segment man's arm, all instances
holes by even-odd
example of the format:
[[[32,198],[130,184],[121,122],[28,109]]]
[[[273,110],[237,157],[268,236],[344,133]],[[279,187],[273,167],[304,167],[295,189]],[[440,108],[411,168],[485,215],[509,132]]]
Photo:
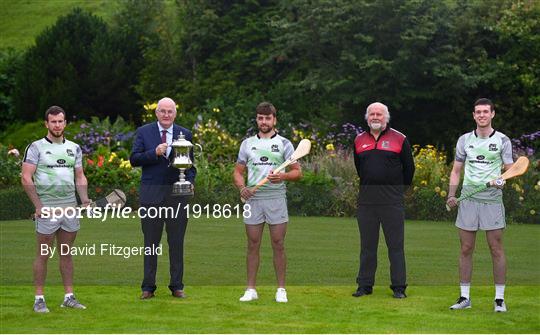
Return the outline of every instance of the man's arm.
[[[448,193],[447,204],[451,207],[457,206],[457,201],[456,194],[459,184],[461,176],[461,173],[464,163],[459,161],[454,161],[451,173],[449,179],[449,188]]]
[[[238,163],[236,163],[235,168],[233,174],[233,181],[235,186],[236,186],[240,193],[241,198],[246,200],[253,196],[253,193],[245,184],[244,174],[246,170],[246,166],[242,164]]]
[[[36,217],[41,217],[41,210],[43,206],[41,201],[37,193],[33,180],[33,176],[35,172],[37,167],[36,165],[24,162],[22,166],[21,182],[24,189],[29,198],[32,202],[35,208],[35,213]]]
[[[400,158],[402,163],[403,169],[403,179],[404,185],[409,186],[413,183],[412,182],[415,170],[414,160],[411,147],[406,137],[402,145],[402,149],[400,154]]]
[[[90,204],[90,199],[88,198],[88,194],[87,192],[88,188],[88,184],[86,176],[84,175],[84,171],[82,167],[78,167],[80,168],[75,168],[75,180],[77,192],[79,196],[83,206]]]
[[[132,151],[130,157],[130,164],[134,167],[146,165],[159,164],[158,155],[158,151],[160,152],[164,151],[163,146],[167,147],[166,144],[161,144],[156,148],[151,149],[145,151],[144,140],[142,133],[141,128],[137,129],[136,137],[133,144]]]

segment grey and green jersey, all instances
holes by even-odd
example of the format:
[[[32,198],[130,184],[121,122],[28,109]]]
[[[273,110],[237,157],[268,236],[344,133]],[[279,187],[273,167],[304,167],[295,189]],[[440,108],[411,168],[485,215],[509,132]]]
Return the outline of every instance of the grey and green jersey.
[[[461,136],[457,143],[455,160],[459,162],[464,162],[465,169],[462,193],[464,193],[499,177],[502,173],[503,164],[509,164],[513,163],[512,150],[512,146],[509,138],[505,135],[497,131],[493,131],[489,137],[483,138],[477,136],[476,131],[472,131]],[[487,190],[477,193],[469,199],[487,203],[502,203],[502,190],[495,188],[488,188]]]
[[[79,146],[75,143],[64,139],[63,143],[54,143],[46,137],[30,144],[25,151],[23,162],[36,165],[36,170],[33,176],[33,180],[36,187],[37,193],[44,206],[72,206],[76,204],[75,189],[75,168],[82,168],[82,152]]]
[[[294,151],[294,147],[290,141],[276,133],[272,138],[259,138],[258,135],[247,138],[241,144],[238,156],[237,163],[247,166],[248,174],[247,187],[254,187],[258,182],[266,177],[269,173],[280,165],[292,155]],[[254,195],[251,199],[270,199],[284,197],[286,192],[286,188],[285,183],[268,183],[261,187]]]

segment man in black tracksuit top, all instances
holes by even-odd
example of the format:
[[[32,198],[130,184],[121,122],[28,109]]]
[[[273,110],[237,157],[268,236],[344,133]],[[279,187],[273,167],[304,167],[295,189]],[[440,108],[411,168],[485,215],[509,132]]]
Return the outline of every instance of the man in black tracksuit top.
[[[370,130],[357,136],[354,143],[354,159],[357,172],[360,179],[360,185],[357,217],[361,241],[360,266],[357,279],[358,289],[352,296],[358,297],[372,293],[377,265],[377,252],[380,226],[382,226],[388,250],[388,256],[390,261],[391,287],[394,298],[405,298],[406,280],[406,272],[404,250],[404,200],[403,194],[406,187],[411,185],[414,172],[414,163],[410,145],[405,135],[387,126],[390,116],[387,106],[379,102],[375,102],[368,106],[365,117]]]

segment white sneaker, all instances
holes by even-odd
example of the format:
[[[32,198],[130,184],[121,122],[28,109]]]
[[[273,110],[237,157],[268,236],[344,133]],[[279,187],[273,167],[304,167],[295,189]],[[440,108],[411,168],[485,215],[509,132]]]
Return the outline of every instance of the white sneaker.
[[[275,298],[276,302],[285,303],[287,303],[288,302],[287,295],[285,288],[278,288],[276,292]]]
[[[256,300],[258,299],[258,295],[256,290],[254,289],[246,289],[244,295],[238,300],[242,302],[247,302],[251,301]]]
[[[506,312],[507,310],[505,303],[503,299],[495,299],[494,304],[494,311],[497,312]]]
[[[450,306],[450,309],[453,310],[467,309],[471,308],[471,300],[464,297],[460,297],[456,302],[454,305]]]

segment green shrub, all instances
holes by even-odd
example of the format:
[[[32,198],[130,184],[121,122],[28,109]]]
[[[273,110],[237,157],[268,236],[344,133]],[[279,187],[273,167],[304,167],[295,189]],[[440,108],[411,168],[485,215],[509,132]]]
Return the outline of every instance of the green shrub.
[[[303,177],[300,181],[288,183],[287,186],[288,210],[291,215],[311,216],[322,215],[330,216],[334,208],[334,204],[336,200],[335,194],[329,191],[334,189],[336,184],[333,178],[323,172],[314,172],[305,170],[303,173]]]
[[[231,137],[227,131],[221,127],[219,123],[211,118],[204,122],[199,122],[194,126],[193,137],[193,142],[201,145],[202,147],[204,159],[213,164],[230,163],[235,162],[238,152],[240,143],[235,138]]]
[[[127,198],[126,206],[138,207],[138,190],[140,183],[141,169],[132,167],[128,159],[129,154],[126,150],[122,150],[115,152],[110,152],[108,148],[104,147],[99,147],[95,153],[86,157],[83,161],[83,165],[89,186],[89,197],[94,200],[98,199],[109,194],[114,189],[119,189],[123,190]]]
[[[519,177],[509,180],[503,192],[505,208],[508,222],[513,223],[529,223],[540,224],[540,159],[536,159],[529,157],[531,161],[528,172]]]
[[[3,187],[12,186],[21,184],[21,179],[20,175],[21,171],[21,162],[22,157],[18,157],[11,155],[7,155],[10,148],[0,144],[0,186]],[[19,153],[22,155],[25,153]]]
[[[4,188],[0,190],[0,220],[29,219],[35,210],[32,203],[21,186],[11,186],[4,189]]]

